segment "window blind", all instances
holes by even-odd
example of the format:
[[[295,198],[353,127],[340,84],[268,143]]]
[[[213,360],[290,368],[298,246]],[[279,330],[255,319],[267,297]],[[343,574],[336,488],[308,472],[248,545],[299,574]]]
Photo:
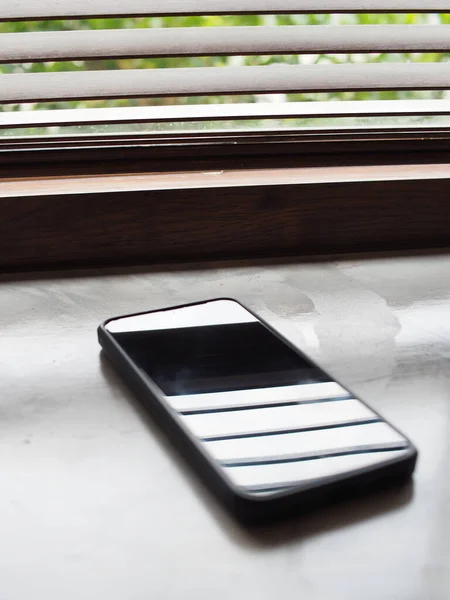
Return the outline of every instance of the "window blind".
[[[106,29],[5,33],[0,34],[0,65],[73,61],[105,61],[112,59],[282,55],[323,55],[396,53],[450,53],[450,25],[441,24],[401,25],[277,25],[243,26]],[[102,70],[43,72],[20,72],[20,68],[10,73],[0,75],[0,105],[14,105],[47,102],[86,100],[305,93],[314,92],[408,90],[450,90],[450,69],[447,61],[431,61],[423,62],[395,60],[377,63],[355,62],[332,64],[277,64],[250,66],[208,66]],[[314,0],[168,0],[164,2],[149,0],[18,0],[0,5],[0,21],[67,20],[76,24],[78,19],[116,17],[140,17],[346,13],[450,13],[450,2],[441,0]],[[448,102],[430,102],[421,105],[376,107],[373,103],[345,103],[338,109],[329,106],[311,107],[307,103],[295,102],[280,107],[243,104],[234,106],[139,107],[125,113],[121,109],[79,110],[0,113],[0,128],[58,124],[187,120],[236,119],[308,116],[399,114],[449,114]]]
[[[449,12],[448,0],[245,0],[165,0],[164,4],[157,0],[101,0],[39,0],[15,0],[15,2],[0,8],[0,20],[60,19],[71,18],[80,18],[140,16],[148,16],[234,14],[292,14],[341,12],[390,13]]]

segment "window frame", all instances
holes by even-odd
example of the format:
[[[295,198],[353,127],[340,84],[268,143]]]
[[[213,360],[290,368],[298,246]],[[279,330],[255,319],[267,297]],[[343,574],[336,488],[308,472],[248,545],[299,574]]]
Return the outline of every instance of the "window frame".
[[[450,177],[450,126],[347,127],[270,130],[181,131],[170,133],[125,133],[74,135],[0,137],[0,267],[4,270],[20,270],[155,262],[329,254],[346,252],[434,248],[450,245],[450,211],[447,200]],[[370,115],[410,115],[411,102],[371,101]],[[421,101],[426,114],[450,115],[450,103],[442,100],[439,109],[433,110],[433,101]],[[93,113],[89,117],[99,116],[99,124],[121,122],[100,109]],[[84,121],[72,111],[64,117],[66,126]],[[177,108],[177,121],[189,121],[182,111],[197,110],[191,106]],[[221,118],[219,104],[210,109],[213,121]],[[125,109],[122,123],[139,123]],[[345,109],[333,107],[337,115],[346,117]],[[30,116],[24,113],[23,124],[30,126]],[[150,113],[142,122],[157,121]],[[12,127],[21,127],[19,114]],[[266,109],[283,113],[284,108]],[[321,117],[328,116],[322,105]],[[317,109],[306,105],[305,112]],[[250,118],[244,110],[240,118]],[[171,120],[168,112],[161,120]],[[41,118],[53,120],[48,113]]]
[[[268,157],[276,167],[297,161],[298,165],[319,164],[357,164],[368,155],[375,165],[398,159],[400,165],[404,160],[405,154],[423,153],[418,162],[433,162],[435,153],[446,153],[450,151],[450,127],[335,129],[240,132],[240,131],[168,133],[160,134],[123,134],[49,137],[44,140],[40,138],[5,138],[0,145],[0,177],[19,176],[23,169],[39,165],[42,175],[73,173],[74,164],[80,173],[87,172],[95,173],[140,171],[145,161],[150,161],[149,169],[159,171],[176,171],[182,163],[182,170],[194,170],[200,166],[206,169],[210,163],[214,169],[221,160],[224,169],[239,163],[251,166]]]
[[[351,139],[345,152],[294,152],[258,154],[201,155],[194,157],[183,147],[184,156],[157,157],[159,150],[154,148],[152,158],[141,148],[133,156],[118,145],[115,159],[99,160],[86,159],[85,148],[67,160],[67,154],[59,149],[53,150],[60,159],[40,163],[35,149],[25,151],[21,163],[0,166],[0,268],[4,271],[23,271],[47,269],[232,259],[267,258],[440,248],[450,246],[450,207],[447,202],[450,179],[450,158],[448,140],[440,150],[431,138],[422,140],[421,148],[386,151],[386,141],[370,152],[364,140],[360,140],[365,152],[356,149]],[[13,183],[16,191],[7,192]]]

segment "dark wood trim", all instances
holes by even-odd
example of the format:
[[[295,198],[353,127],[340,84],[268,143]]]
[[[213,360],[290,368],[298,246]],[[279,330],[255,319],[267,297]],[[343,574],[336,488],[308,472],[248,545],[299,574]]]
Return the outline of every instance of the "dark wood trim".
[[[219,127],[215,129],[155,132],[138,132],[99,134],[34,135],[5,137],[0,139],[0,150],[27,147],[42,149],[53,146],[62,149],[69,147],[106,147],[120,145],[124,151],[130,146],[172,147],[181,144],[187,146],[184,152],[189,153],[189,145],[202,143],[216,146],[227,143],[243,146],[252,142],[265,145],[285,143],[294,143],[298,145],[315,142],[327,143],[332,142],[364,142],[373,141],[382,142],[404,140],[413,142],[426,138],[434,141],[441,140],[450,140],[450,126],[431,126],[399,127],[391,126],[379,127],[336,127],[288,128],[281,127],[277,130],[260,128],[239,130],[223,129]]]
[[[219,132],[212,135],[206,133],[170,135],[126,136],[111,136],[53,139],[45,140],[33,138],[3,139],[0,143],[0,178],[21,176],[24,172],[31,176],[43,176],[140,172],[172,172],[204,169],[257,168],[292,166],[345,166],[363,164],[419,163],[446,162],[450,161],[450,131],[444,128],[424,129],[413,130],[348,130],[309,132],[266,132],[242,133]]]
[[[428,248],[450,246],[450,206],[447,199],[450,182],[450,163],[437,164],[292,169],[239,170],[217,173],[162,173],[107,177],[53,178],[12,180],[0,182],[0,266],[3,271],[82,266],[130,264],[217,259],[280,256]]]

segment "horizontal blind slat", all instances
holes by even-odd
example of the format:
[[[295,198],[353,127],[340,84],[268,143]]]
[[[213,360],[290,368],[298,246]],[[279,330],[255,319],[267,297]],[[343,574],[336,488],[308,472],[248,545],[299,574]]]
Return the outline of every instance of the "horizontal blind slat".
[[[450,50],[450,26],[367,25],[363,26],[311,26],[255,27],[189,28],[145,29],[30,33],[21,33],[0,35],[0,63],[52,61],[130,57],[141,57],[274,54],[400,52],[442,52]]]
[[[442,100],[385,100],[383,101],[338,101],[316,102],[262,103],[241,103],[194,105],[136,107],[88,109],[76,109],[0,112],[0,128],[11,128],[82,125],[172,122],[191,122],[200,121],[268,119],[338,117],[350,117],[446,115],[450,115],[450,101]]]
[[[193,15],[232,14],[281,14],[286,13],[299,14],[303,13],[356,12],[374,13],[379,12],[397,13],[402,12],[450,12],[448,0],[166,0],[162,2],[158,0],[80,0],[4,0],[0,6],[0,20],[66,19],[70,18],[146,16]]]
[[[220,67],[115,71],[35,73],[3,75],[0,90],[0,103],[12,103],[83,99],[181,96],[269,93],[346,91],[351,90],[450,89],[450,69],[447,63],[382,63],[378,64],[304,65],[297,66],[280,65],[249,67]]]

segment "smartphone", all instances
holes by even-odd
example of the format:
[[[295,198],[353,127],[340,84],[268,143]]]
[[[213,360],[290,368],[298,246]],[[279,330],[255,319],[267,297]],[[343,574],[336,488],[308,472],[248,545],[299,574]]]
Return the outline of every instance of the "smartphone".
[[[415,466],[417,451],[406,437],[248,309],[233,299],[215,299],[203,302],[109,319],[98,328],[99,340],[106,354],[154,418],[229,510],[246,522],[257,522],[302,511],[351,495],[401,481],[410,476]]]

